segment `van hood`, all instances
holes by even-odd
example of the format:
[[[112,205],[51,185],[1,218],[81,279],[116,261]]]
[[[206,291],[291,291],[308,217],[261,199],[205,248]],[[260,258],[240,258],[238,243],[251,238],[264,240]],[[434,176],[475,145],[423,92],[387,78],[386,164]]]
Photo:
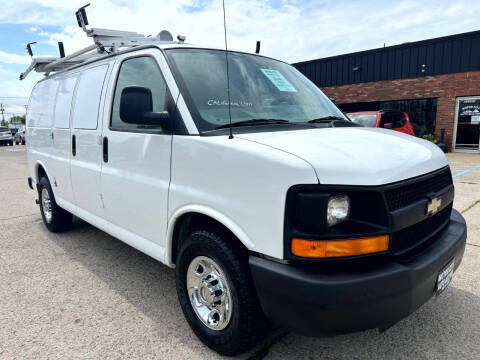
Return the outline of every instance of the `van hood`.
[[[448,161],[442,151],[434,144],[425,140],[391,130],[384,129],[352,127],[342,128],[325,128],[289,131],[249,133],[236,135],[236,137],[266,145],[302,158],[312,166],[320,183],[325,184],[348,185],[382,185],[410,178],[434,171],[448,165]]]

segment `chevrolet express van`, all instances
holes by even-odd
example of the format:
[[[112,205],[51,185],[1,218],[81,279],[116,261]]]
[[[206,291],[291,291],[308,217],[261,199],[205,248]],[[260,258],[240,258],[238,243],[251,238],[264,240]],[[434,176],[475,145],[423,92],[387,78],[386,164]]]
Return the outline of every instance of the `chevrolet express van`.
[[[454,189],[448,161],[437,145],[391,130],[361,127],[349,120],[314,84],[289,64],[260,55],[228,51],[230,98],[227,91],[226,52],[179,43],[154,42],[96,57],[46,76],[33,88],[27,116],[27,142],[30,186],[38,191],[38,201],[45,226],[54,233],[70,228],[73,214],[174,269],[178,296],[184,314],[193,331],[204,343],[221,354],[232,355],[248,351],[262,340],[269,323],[310,336],[337,334],[375,328],[386,329],[444,290],[462,259],[466,241],[466,223],[453,207]]]

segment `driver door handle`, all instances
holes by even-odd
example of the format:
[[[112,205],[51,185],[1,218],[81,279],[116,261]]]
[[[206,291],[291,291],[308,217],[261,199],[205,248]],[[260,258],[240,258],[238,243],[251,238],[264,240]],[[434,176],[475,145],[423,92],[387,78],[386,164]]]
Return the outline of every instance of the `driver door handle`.
[[[109,138],[105,137],[103,139],[103,161],[106,163],[108,163],[108,139]]]
[[[76,156],[76,137],[73,133],[72,138],[72,155],[75,156]]]

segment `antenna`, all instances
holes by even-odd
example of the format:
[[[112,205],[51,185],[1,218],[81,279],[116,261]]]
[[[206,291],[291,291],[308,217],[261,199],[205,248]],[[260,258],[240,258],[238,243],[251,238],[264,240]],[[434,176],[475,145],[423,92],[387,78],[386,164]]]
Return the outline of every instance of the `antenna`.
[[[226,25],[225,4],[225,0],[222,0],[223,8],[224,24],[224,28],[225,50],[226,63],[227,83],[227,92],[228,102],[229,124],[229,139],[233,139],[232,127],[231,108],[230,90],[229,77],[229,67],[228,56],[227,35]]]
[[[260,41],[257,41],[256,44],[256,49],[255,53],[258,54],[260,53]]]

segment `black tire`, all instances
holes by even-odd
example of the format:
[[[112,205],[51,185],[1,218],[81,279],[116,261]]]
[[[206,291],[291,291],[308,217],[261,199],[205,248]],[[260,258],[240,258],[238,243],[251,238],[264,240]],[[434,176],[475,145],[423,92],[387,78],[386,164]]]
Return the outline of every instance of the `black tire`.
[[[65,231],[70,229],[72,225],[72,221],[73,217],[72,214],[57,205],[54,196],[50,183],[46,177],[42,177],[39,182],[38,191],[40,210],[42,217],[44,223],[48,230],[55,233]],[[52,215],[50,220],[48,221],[45,215],[43,207],[42,195],[43,189],[47,190],[51,203],[51,211]]]
[[[14,141],[12,140],[9,142],[10,146],[13,146],[14,145]]]
[[[223,355],[232,356],[246,352],[262,341],[266,333],[267,323],[258,301],[248,263],[248,253],[236,243],[236,239],[222,231],[198,230],[190,234],[183,245],[178,255],[176,265],[176,284],[179,301],[186,319],[194,332],[205,345]],[[198,256],[204,256],[212,259],[220,266],[228,281],[232,300],[232,313],[229,324],[222,330],[212,330],[203,323],[196,314],[192,306],[187,289],[186,275],[191,261]]]
[[[22,139],[21,142],[22,145],[25,145],[26,141],[25,143],[25,139]]]
[[[15,144],[15,145],[19,145],[19,143],[16,139]]]

